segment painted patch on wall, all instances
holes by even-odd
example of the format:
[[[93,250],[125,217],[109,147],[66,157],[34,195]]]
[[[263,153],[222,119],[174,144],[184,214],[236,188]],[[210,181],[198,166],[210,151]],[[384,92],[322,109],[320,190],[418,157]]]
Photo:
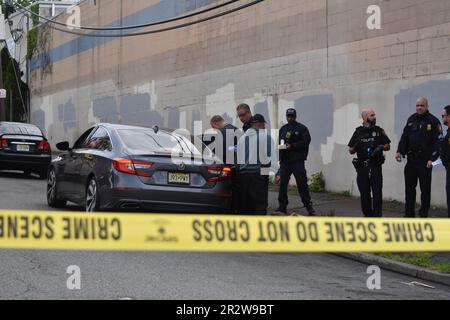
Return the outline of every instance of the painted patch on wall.
[[[121,97],[120,108],[120,113],[122,120],[122,124],[134,125],[154,126],[153,125],[163,126],[163,119],[161,115],[157,112],[151,110],[151,99],[149,94],[135,94]]]
[[[168,127],[172,129],[176,129],[180,127],[180,113],[177,108],[170,107],[169,109],[168,107]]]
[[[327,137],[332,137],[334,125],[333,121],[334,113],[334,100],[332,94],[328,95],[306,96],[296,100],[294,104],[297,111],[297,120],[307,126],[310,132],[312,139],[312,145],[315,147],[319,147],[323,144],[327,144]]]
[[[93,112],[94,116],[98,118],[100,122],[113,123],[118,123],[119,117],[116,99],[111,96],[107,96],[93,100]]]
[[[400,139],[404,128],[409,117],[416,112],[415,104],[419,97],[424,96],[428,98],[430,107],[429,109],[432,114],[440,119],[440,117],[443,107],[450,104],[450,80],[433,80],[405,90],[401,90],[399,94],[395,96],[395,132]]]
[[[65,133],[67,133],[69,129],[71,129],[76,128],[77,122],[76,111],[75,106],[72,101],[71,98],[67,103],[58,105],[58,120],[62,123],[63,123]]]

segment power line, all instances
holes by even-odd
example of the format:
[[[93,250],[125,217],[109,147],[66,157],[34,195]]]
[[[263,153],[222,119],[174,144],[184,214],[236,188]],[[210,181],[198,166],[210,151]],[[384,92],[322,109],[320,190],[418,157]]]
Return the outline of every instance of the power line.
[[[142,28],[155,26],[185,19],[199,15],[205,13],[227,6],[241,0],[229,0],[218,5],[211,7],[189,14],[166,20],[138,25],[125,26],[121,27],[96,27],[78,26],[73,28],[84,30],[101,31],[109,31],[124,30]],[[66,27],[72,27],[67,24],[56,21],[40,15],[14,1],[13,4],[19,8],[39,18],[48,22],[56,25],[60,25]]]
[[[49,25],[49,27],[55,30],[71,34],[80,36],[93,37],[105,38],[118,37],[130,37],[139,36],[164,32],[178,29],[194,25],[211,20],[236,12],[255,5],[266,0],[256,0],[246,4],[215,15],[175,26],[154,30],[134,33],[124,34],[98,34],[90,33],[92,34],[81,33],[73,31],[63,29],[53,26]]]

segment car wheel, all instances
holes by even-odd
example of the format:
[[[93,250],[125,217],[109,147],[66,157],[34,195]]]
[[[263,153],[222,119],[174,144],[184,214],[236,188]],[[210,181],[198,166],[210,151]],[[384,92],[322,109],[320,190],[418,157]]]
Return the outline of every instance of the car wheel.
[[[95,212],[99,211],[100,207],[99,204],[100,202],[97,182],[96,181],[94,177],[92,177],[89,181],[86,192],[86,212]]]
[[[48,176],[47,183],[47,201],[49,206],[55,208],[62,208],[66,206],[67,201],[58,198],[57,185],[56,174],[54,169],[51,169],[51,170]]]

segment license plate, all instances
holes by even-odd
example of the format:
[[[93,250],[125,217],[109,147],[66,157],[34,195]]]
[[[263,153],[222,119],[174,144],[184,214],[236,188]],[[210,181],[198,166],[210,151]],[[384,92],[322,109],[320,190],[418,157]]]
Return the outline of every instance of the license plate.
[[[183,184],[187,185],[190,184],[190,175],[185,173],[169,173],[168,176],[168,183],[171,184]]]
[[[24,152],[29,152],[30,150],[30,146],[28,145],[17,145],[17,151]]]

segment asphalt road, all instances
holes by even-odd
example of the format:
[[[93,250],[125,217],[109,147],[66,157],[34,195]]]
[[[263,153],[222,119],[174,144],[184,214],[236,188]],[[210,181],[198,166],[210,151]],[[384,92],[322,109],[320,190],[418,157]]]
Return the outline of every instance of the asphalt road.
[[[382,270],[381,279],[381,290],[370,291],[365,284],[368,277],[366,265],[329,254],[272,254],[250,253],[214,253],[86,252],[0,250],[0,299],[119,299],[123,298],[140,299],[228,299],[232,300],[251,299],[271,300],[300,299],[446,299],[450,299],[450,287],[425,282],[435,289],[407,285],[417,279]],[[0,173],[0,209],[49,210],[45,198],[45,181],[12,173]],[[67,285],[67,268],[72,265],[79,266],[81,271],[81,290],[68,290]],[[67,210],[81,209],[73,206]]]

